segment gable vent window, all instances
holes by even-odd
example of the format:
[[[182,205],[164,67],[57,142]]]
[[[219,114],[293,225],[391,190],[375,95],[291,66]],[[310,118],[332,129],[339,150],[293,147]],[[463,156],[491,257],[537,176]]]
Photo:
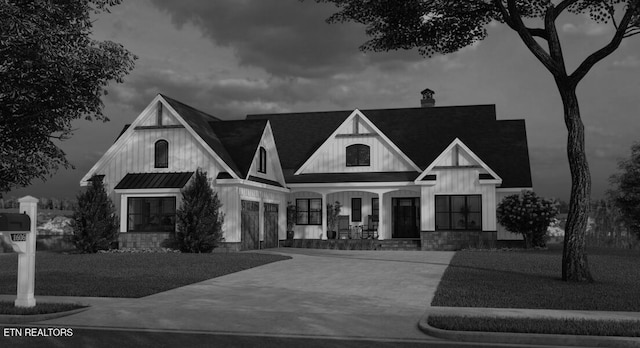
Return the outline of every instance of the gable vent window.
[[[155,168],[168,168],[168,142],[164,140],[160,140],[155,143]]]
[[[370,166],[370,147],[366,145],[362,144],[356,144],[346,147],[346,167],[353,166]]]
[[[266,151],[264,147],[260,147],[259,151],[259,155],[258,172],[261,173],[266,174],[267,170],[267,164]]]

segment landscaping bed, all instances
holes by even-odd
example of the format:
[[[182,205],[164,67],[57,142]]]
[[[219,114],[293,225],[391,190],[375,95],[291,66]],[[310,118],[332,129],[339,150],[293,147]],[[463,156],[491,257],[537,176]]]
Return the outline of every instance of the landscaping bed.
[[[135,298],[149,295],[274,262],[289,259],[288,256],[244,252],[238,253],[189,254],[183,253],[109,253],[87,254],[65,254],[49,252],[38,252],[36,256],[35,295],[101,297],[114,297]],[[16,295],[17,254],[0,254],[0,294]]]
[[[571,335],[614,336],[640,337],[640,326],[637,321],[610,321],[575,319],[543,319],[509,318],[479,317],[466,317],[435,315],[428,318],[428,324],[433,327],[446,330],[496,332],[527,333]]]
[[[562,249],[558,245],[545,250],[479,251],[461,251],[456,253],[444,274],[432,302],[433,306],[554,309],[617,311],[640,311],[640,252],[636,250],[593,248],[588,248],[588,260],[595,283],[582,284],[561,281],[561,267]]]

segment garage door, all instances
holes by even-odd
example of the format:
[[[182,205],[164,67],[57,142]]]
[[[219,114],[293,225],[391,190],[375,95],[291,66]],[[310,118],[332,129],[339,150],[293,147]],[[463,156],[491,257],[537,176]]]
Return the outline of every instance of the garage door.
[[[251,250],[259,248],[259,202],[241,200],[241,250]]]
[[[278,205],[276,204],[265,203],[264,206],[264,248],[274,248],[278,246]]]

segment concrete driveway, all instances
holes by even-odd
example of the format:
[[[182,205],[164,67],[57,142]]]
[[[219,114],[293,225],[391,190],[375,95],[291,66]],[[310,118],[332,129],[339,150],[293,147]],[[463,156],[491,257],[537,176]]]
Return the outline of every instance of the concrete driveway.
[[[260,252],[277,253],[293,256],[291,260],[273,263],[138,299],[86,299],[93,307],[79,314],[40,323],[78,327],[87,326],[92,327],[133,328],[283,335],[296,335],[393,339],[428,339],[416,326],[430,303],[440,279],[454,252],[395,251],[350,251],[280,248]]]

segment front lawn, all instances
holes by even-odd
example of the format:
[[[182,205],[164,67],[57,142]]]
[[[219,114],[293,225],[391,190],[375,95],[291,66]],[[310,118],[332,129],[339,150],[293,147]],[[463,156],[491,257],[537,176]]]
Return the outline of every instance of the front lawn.
[[[554,309],[620,311],[640,311],[640,250],[631,250],[596,248],[588,248],[588,259],[595,282],[586,284],[569,283],[561,281],[561,263],[562,251],[560,247],[556,246],[545,250],[491,251],[460,251],[455,254],[439,285],[432,303],[433,306]]]
[[[67,303],[36,303],[36,305],[32,307],[16,307],[14,302],[0,301],[0,315],[34,315],[55,313],[69,311],[87,307],[82,305]]]
[[[286,256],[255,253],[229,253],[197,254],[169,253],[109,253],[87,254],[63,254],[48,252],[37,252],[36,260],[35,295],[103,297],[123,297],[134,298],[146,296],[190,284],[282,260],[291,259]],[[17,254],[0,254],[0,294],[16,295]]]

